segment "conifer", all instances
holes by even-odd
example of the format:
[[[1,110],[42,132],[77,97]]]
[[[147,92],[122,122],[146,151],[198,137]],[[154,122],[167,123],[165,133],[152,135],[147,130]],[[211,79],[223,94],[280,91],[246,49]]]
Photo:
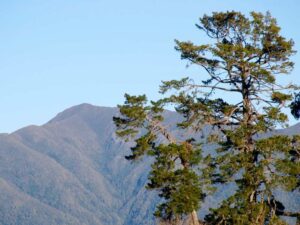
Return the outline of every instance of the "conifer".
[[[265,135],[279,126],[287,126],[288,120],[285,109],[291,107],[291,114],[296,118],[300,118],[300,94],[295,94],[300,88],[295,84],[278,82],[278,77],[287,75],[292,71],[294,64],[290,59],[295,52],[293,48],[294,42],[282,36],[276,20],[269,12],[265,14],[253,12],[247,17],[239,12],[232,11],[228,12],[216,12],[211,15],[204,15],[196,26],[212,40],[207,44],[195,44],[189,41],[176,41],[176,50],[180,52],[182,60],[187,60],[189,65],[200,66],[202,73],[192,78],[186,77],[179,80],[163,81],[159,91],[164,96],[158,101],[148,103],[145,95],[139,96],[125,95],[125,104],[119,106],[121,116],[114,118],[118,135],[125,138],[134,138],[136,145],[131,149],[133,154],[126,158],[134,160],[146,155],[154,157],[147,188],[160,190],[159,196],[165,200],[157,208],[155,215],[174,224],[179,224],[185,218],[194,218],[198,220],[196,212],[212,184],[233,182],[236,186],[236,192],[226,199],[205,218],[207,224],[242,225],[286,224],[281,216],[297,217],[300,221],[300,212],[287,211],[283,203],[277,199],[274,191],[280,189],[290,192],[300,191],[300,135],[289,136],[285,135]],[[198,133],[205,127],[210,127],[210,134],[207,140],[218,143],[217,149],[204,157],[199,143],[191,136],[182,141],[172,134],[164,122],[164,108],[170,104],[175,106],[175,111],[184,118],[176,125],[183,130]]]

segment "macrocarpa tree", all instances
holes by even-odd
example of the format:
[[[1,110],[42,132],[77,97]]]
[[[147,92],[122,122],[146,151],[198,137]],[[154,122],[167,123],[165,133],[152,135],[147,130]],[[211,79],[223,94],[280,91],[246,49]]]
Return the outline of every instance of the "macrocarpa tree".
[[[157,208],[156,215],[163,221],[167,221],[172,224],[180,224],[184,221],[189,224],[200,224],[196,213],[206,195],[214,184],[234,182],[236,186],[236,192],[224,201],[205,218],[207,224],[255,225],[272,224],[286,224],[279,216],[287,216],[299,218],[299,212],[286,210],[284,204],[277,199],[274,190],[279,189],[291,192],[299,191],[300,183],[300,136],[272,135],[264,135],[280,125],[286,126],[288,119],[285,108],[291,108],[291,113],[298,119],[300,115],[300,95],[294,93],[300,88],[292,83],[278,83],[278,77],[290,73],[294,65],[290,58],[295,52],[293,48],[294,43],[281,35],[276,20],[268,13],[264,14],[253,12],[247,17],[238,12],[233,11],[203,15],[197,28],[202,31],[211,39],[211,43],[198,45],[191,42],[176,41],[176,49],[189,64],[201,67],[204,75],[199,75],[193,79],[186,77],[179,80],[163,81],[159,91],[164,95],[160,100],[148,102],[145,95],[137,96],[125,95],[125,104],[119,106],[120,116],[114,118],[118,135],[126,139],[133,138],[135,145],[131,148],[132,154],[126,158],[132,161],[146,155],[154,158],[147,188],[159,190],[159,194],[164,200]],[[173,134],[165,122],[164,108],[173,105],[182,119],[176,125],[185,132],[185,139]],[[191,131],[196,135],[205,127],[211,127],[207,141],[218,143],[218,147],[207,154],[202,153],[201,144],[193,138]]]

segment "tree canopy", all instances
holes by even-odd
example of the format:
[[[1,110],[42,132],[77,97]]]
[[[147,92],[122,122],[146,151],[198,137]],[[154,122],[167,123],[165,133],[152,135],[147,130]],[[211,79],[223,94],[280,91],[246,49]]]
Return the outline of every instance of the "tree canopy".
[[[274,190],[279,188],[289,192],[300,190],[300,135],[291,136],[281,135],[264,135],[279,126],[285,126],[289,123],[285,108],[291,108],[291,114],[298,119],[300,115],[300,94],[295,94],[300,88],[292,83],[278,83],[278,77],[287,75],[292,71],[294,64],[290,58],[295,53],[293,41],[282,36],[276,20],[269,12],[265,14],[253,12],[247,17],[239,12],[232,11],[228,12],[216,12],[211,15],[203,15],[196,27],[210,38],[212,42],[205,44],[196,44],[189,41],[176,41],[176,50],[180,52],[182,60],[187,60],[188,64],[202,67],[201,73],[194,78],[186,77],[179,80],[163,81],[160,87],[160,92],[163,96],[160,100],[148,102],[145,95],[135,96],[125,95],[125,104],[119,106],[120,116],[114,118],[118,136],[135,140],[135,146],[131,147],[132,153],[127,159],[132,160],[148,155],[154,158],[147,188],[159,190],[159,194],[164,200],[157,208],[155,215],[163,220],[175,224],[185,220],[192,224],[199,224],[196,212],[207,194],[211,193],[215,184],[234,183],[237,188],[234,194],[225,200],[204,219],[206,224],[230,224],[234,225],[259,224],[286,224],[280,216],[284,215],[299,218],[299,211],[287,212],[284,204],[275,197]],[[175,135],[165,122],[165,107],[173,106],[182,119],[177,122],[177,127],[185,132],[184,138]],[[206,141],[217,143],[217,148],[205,155],[200,147],[204,144],[194,137],[206,127],[210,127],[210,133]]]

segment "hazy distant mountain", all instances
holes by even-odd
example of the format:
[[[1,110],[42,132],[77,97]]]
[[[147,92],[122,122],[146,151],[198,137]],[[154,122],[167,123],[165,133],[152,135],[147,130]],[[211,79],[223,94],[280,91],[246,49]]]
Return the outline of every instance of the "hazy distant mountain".
[[[83,104],[63,111],[43,126],[29,126],[10,134],[0,135],[0,225],[14,225],[18,224],[27,225],[81,224],[92,225],[141,225],[154,224],[154,219],[152,215],[157,200],[156,193],[145,191],[144,186],[147,181],[147,173],[150,163],[148,159],[139,163],[133,164],[125,160],[124,156],[128,153],[129,144],[121,141],[115,136],[112,116],[118,113],[116,108],[98,107],[87,104]],[[205,214],[210,206],[217,204],[218,200],[233,190],[230,185],[208,198],[200,214]],[[299,207],[300,196],[291,196],[285,196],[291,208]],[[300,124],[282,131],[289,134],[300,133]],[[168,120],[178,120],[176,114],[169,112],[172,116]]]

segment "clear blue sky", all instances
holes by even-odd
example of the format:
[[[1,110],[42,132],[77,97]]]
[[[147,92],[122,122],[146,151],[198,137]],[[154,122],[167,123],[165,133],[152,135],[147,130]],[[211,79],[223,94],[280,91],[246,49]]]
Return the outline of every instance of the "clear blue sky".
[[[11,132],[24,126],[32,124],[41,125],[66,108],[84,102],[104,106],[113,106],[123,102],[123,96],[124,92],[135,94],[145,93],[154,99],[158,97],[157,91],[160,81],[184,76],[196,72],[185,68],[186,63],[181,61],[178,53],[174,49],[174,39],[185,40],[191,40],[200,43],[205,40],[204,35],[196,29],[194,25],[203,14],[214,11],[237,10],[246,13],[254,10],[264,12],[268,10],[277,18],[285,36],[294,39],[299,54],[294,59],[296,66],[295,70],[288,78],[300,85],[300,15],[300,0],[294,0],[144,0],[106,0],[1,0],[0,6],[0,132]]]

